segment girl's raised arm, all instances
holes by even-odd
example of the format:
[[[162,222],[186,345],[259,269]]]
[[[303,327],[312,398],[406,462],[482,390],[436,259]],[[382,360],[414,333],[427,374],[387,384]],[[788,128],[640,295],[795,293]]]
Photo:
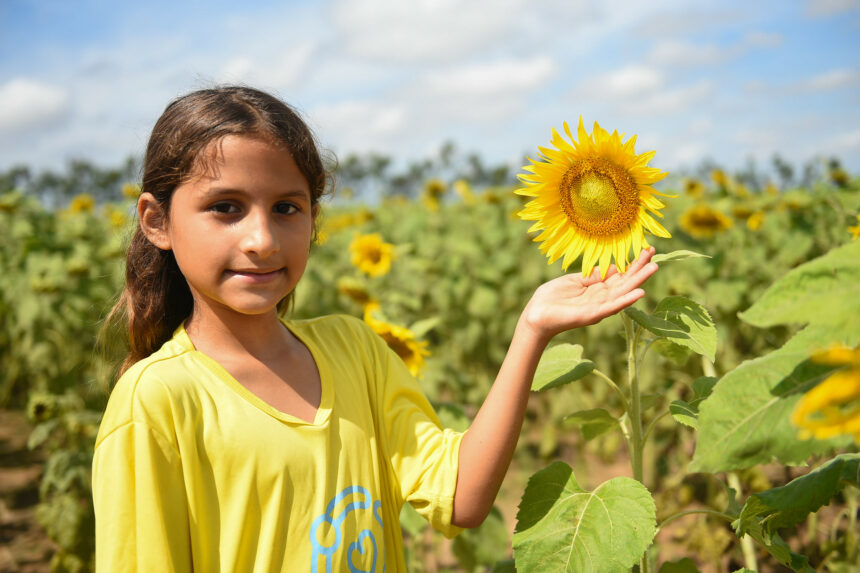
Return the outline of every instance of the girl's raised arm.
[[[532,380],[541,354],[553,336],[570,329],[593,324],[629,306],[645,294],[640,287],[657,269],[657,265],[649,262],[655,250],[649,247],[622,275],[613,266],[603,280],[597,267],[587,279],[576,273],[568,274],[541,285],[528,303],[517,324],[509,350],[489,394],[462,441],[459,454],[458,480],[454,498],[452,523],[460,527],[476,527],[482,523],[491,509],[512,457],[521,428]]]

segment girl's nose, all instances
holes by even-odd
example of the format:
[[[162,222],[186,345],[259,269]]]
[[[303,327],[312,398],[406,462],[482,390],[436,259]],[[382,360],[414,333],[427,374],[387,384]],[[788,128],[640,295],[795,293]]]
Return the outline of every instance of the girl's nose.
[[[247,226],[243,230],[240,248],[247,253],[255,253],[259,258],[264,258],[278,251],[280,246],[277,235],[274,228],[274,223],[265,215],[248,216],[244,222]]]

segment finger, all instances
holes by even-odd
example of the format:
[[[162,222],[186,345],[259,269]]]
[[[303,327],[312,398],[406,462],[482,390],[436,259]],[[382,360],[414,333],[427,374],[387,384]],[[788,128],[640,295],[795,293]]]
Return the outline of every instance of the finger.
[[[650,260],[656,251],[654,247],[649,247],[649,248],[642,250],[636,260],[631,264],[631,268],[634,272],[640,268],[644,267]]]
[[[648,264],[627,276],[622,286],[626,290],[631,290],[640,286],[654,274],[660,267],[655,263],[648,263]]]

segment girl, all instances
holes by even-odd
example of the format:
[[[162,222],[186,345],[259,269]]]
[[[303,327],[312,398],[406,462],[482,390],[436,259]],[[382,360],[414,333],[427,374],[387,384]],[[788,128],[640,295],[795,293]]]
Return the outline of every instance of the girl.
[[[541,285],[524,309],[496,381],[469,430],[463,434],[444,429],[402,361],[360,320],[341,315],[307,320],[282,320],[279,314],[305,270],[320,203],[329,178],[308,128],[290,107],[270,95],[241,86],[196,91],[171,103],[156,123],[146,150],[138,226],[128,251],[125,289],[115,311],[127,315],[130,353],[110,398],[98,435],[93,466],[97,569],[102,572],[237,571],[403,571],[404,563],[398,513],[406,500],[448,537],[482,522],[491,508],[515,448],[536,364],[550,339],[562,331],[594,323],[626,307],[645,294],[639,287],[656,269],[650,248],[622,275],[611,270],[606,280],[570,274]]]

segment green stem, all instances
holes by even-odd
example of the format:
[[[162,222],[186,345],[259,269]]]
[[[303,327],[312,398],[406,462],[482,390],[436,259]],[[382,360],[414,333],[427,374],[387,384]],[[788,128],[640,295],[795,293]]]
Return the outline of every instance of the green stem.
[[[661,419],[670,414],[669,410],[662,413],[651,421],[648,426],[644,433],[643,438],[643,443],[647,442],[650,434],[656,425]]]
[[[730,522],[734,520],[734,518],[722,512],[715,510],[702,508],[702,509],[687,510],[673,514],[662,521],[658,526],[655,532],[655,538],[662,528],[670,522],[686,515],[695,514],[706,514],[715,516]]]
[[[599,370],[595,369],[591,372],[605,381],[613,388],[619,397],[622,403],[623,408],[625,413],[629,413],[630,409],[629,403],[625,396],[623,392],[614,381],[605,374]]]
[[[758,571],[757,561],[753,539],[750,535],[744,535],[740,540],[742,552],[744,559],[745,567],[753,571]],[[727,477],[728,485],[735,490],[737,495],[742,496],[742,490],[739,476],[734,472],[728,472]]]
[[[644,451],[643,426],[641,412],[641,394],[639,386],[637,357],[636,352],[641,330],[634,332],[634,327],[630,318],[623,314],[622,316],[627,344],[628,376],[631,397],[630,410],[631,433],[629,442],[630,446],[631,462],[634,478],[644,484],[643,449]],[[648,549],[646,549],[640,560],[640,573],[649,573],[650,566]]]

